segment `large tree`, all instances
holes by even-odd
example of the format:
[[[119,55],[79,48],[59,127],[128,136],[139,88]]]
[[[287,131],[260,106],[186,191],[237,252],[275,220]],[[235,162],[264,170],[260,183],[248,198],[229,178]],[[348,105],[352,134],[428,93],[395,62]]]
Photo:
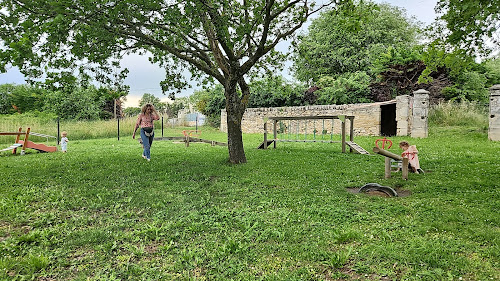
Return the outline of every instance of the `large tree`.
[[[297,78],[302,81],[309,82],[316,82],[324,75],[336,77],[342,74],[369,70],[373,60],[390,47],[405,46],[411,46],[417,42],[419,29],[416,20],[408,17],[403,9],[385,4],[377,4],[370,1],[355,1],[350,5],[344,5],[337,9],[327,10],[312,22],[306,35],[300,36],[295,47],[294,67]]]
[[[129,52],[151,53],[150,60],[166,69],[166,78],[161,84],[166,93],[173,87],[180,88],[189,85],[182,77],[182,69],[190,70],[194,78],[212,78],[224,86],[227,112],[229,159],[231,163],[246,163],[242,139],[241,120],[249,99],[248,75],[263,64],[276,62],[274,48],[278,43],[291,37],[299,29],[309,16],[321,7],[314,6],[314,1],[302,0],[147,0],[72,0],[0,0],[0,34],[3,44],[0,54],[0,71],[5,70],[5,64],[17,65],[27,76],[37,76],[49,69],[58,69],[61,75],[74,72],[77,64],[80,71],[99,70],[97,78],[108,77],[115,62]]]

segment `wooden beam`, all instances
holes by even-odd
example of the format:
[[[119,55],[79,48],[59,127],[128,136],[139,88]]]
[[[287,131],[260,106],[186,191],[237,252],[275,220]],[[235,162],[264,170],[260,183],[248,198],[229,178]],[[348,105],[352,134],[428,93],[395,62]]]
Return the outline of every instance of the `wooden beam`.
[[[391,158],[398,161],[402,161],[404,159],[401,156],[388,151],[381,148],[374,147],[373,150],[374,153],[380,154],[387,157]]]

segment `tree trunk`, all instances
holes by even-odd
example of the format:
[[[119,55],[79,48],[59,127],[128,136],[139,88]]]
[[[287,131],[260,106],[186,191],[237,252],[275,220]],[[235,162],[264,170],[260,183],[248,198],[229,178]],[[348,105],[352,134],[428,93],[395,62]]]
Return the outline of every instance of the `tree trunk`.
[[[228,137],[229,162],[233,164],[239,164],[247,162],[246,157],[243,146],[242,134],[241,125],[241,118],[238,122],[228,111],[227,115]]]
[[[239,164],[247,162],[246,157],[243,146],[241,123],[243,114],[246,108],[246,103],[241,101],[242,100],[237,91],[235,82],[231,84],[231,82],[225,85],[226,104],[227,116],[228,140],[229,162],[233,164]]]

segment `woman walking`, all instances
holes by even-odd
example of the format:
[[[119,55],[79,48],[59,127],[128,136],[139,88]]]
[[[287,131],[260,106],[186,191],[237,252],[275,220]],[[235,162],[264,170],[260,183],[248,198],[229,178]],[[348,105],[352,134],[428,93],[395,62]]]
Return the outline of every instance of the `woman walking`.
[[[150,161],[150,149],[153,142],[154,136],[154,120],[159,120],[160,118],[158,113],[155,109],[153,105],[148,103],[142,107],[141,112],[138,117],[137,121],[135,125],[133,135],[133,139],[135,139],[136,130],[140,127],[140,135],[142,140],[143,148],[143,152],[142,157],[148,161]]]

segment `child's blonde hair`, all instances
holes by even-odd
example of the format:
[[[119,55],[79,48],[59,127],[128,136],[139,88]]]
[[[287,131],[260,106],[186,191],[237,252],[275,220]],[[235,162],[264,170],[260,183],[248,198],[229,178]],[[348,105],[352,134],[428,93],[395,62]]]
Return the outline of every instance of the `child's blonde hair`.
[[[62,131],[61,134],[62,136],[66,136],[67,134],[67,132],[66,131]]]

